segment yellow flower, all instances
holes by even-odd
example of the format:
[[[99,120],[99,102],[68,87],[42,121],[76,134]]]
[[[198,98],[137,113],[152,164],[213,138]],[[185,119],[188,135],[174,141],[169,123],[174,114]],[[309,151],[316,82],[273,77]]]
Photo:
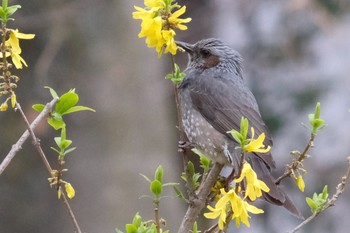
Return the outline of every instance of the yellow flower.
[[[8,107],[7,101],[3,103],[0,105],[0,111],[7,111]]]
[[[65,185],[65,189],[68,197],[71,199],[75,196],[75,191],[73,187],[70,183],[66,183]]]
[[[220,229],[223,230],[226,222],[227,212],[227,204],[229,203],[233,212],[232,220],[236,219],[236,226],[239,227],[242,221],[247,227],[250,227],[249,219],[250,217],[248,213],[259,214],[264,212],[264,211],[254,206],[249,204],[236,194],[234,189],[232,189],[226,193],[224,189],[219,190],[223,196],[221,198],[217,203],[214,208],[210,206],[206,207],[212,212],[203,214],[205,217],[211,219],[219,218],[218,224]]]
[[[252,137],[250,140],[250,142],[244,147],[244,151],[250,153],[248,152],[266,153],[270,151],[271,147],[269,146],[268,145],[265,149],[265,145],[263,143],[265,139],[265,133],[260,134],[258,138],[256,139],[254,139],[254,129],[255,128],[251,127]]]
[[[271,191],[270,190],[266,184],[263,181],[259,180],[255,172],[251,167],[250,163],[245,162],[242,170],[241,175],[238,179],[234,179],[236,183],[242,182],[242,181],[245,177],[246,181],[245,187],[246,185],[245,194],[245,198],[248,197],[251,201],[255,201],[257,197],[261,197],[262,195],[262,191],[267,192]]]
[[[151,48],[155,47],[159,57],[161,56],[163,52],[166,53],[176,54],[177,48],[174,38],[176,34],[174,29],[178,28],[181,30],[185,30],[188,28],[183,24],[190,22],[191,18],[182,19],[178,18],[186,12],[186,6],[182,7],[178,10],[173,13],[172,14],[171,10],[179,6],[177,4],[169,5],[169,2],[164,0],[145,0],[144,3],[146,7],[144,8],[139,7],[135,6],[136,11],[132,13],[134,19],[138,19],[142,20],[140,33],[138,35],[139,38],[146,37],[146,42],[147,46]]]
[[[22,51],[20,46],[19,43],[19,39],[32,39],[36,36],[33,34],[28,34],[20,33],[17,28],[16,30],[11,30],[10,33],[9,38],[5,43],[6,46],[9,47],[10,51],[9,53],[6,53],[6,56],[11,56],[12,60],[14,64],[17,69],[21,69],[23,68],[22,64],[24,64],[27,68],[27,64],[25,61],[20,55]]]
[[[193,19],[189,18],[183,19],[179,19],[178,17],[185,13],[186,9],[186,6],[183,6],[178,10],[173,13],[172,14],[168,19],[168,21],[170,24],[172,28],[179,28],[181,30],[187,30],[187,26],[183,25],[183,23],[187,23],[191,21]]]
[[[300,175],[294,179],[298,187],[301,192],[304,192],[305,187],[305,183],[302,176]]]

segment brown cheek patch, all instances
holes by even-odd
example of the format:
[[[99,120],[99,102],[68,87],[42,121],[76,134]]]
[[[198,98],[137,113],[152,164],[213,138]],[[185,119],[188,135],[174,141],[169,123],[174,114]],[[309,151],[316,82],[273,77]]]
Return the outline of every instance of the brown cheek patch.
[[[220,61],[219,57],[214,55],[212,55],[208,57],[205,61],[204,67],[208,69],[209,68],[215,67]]]

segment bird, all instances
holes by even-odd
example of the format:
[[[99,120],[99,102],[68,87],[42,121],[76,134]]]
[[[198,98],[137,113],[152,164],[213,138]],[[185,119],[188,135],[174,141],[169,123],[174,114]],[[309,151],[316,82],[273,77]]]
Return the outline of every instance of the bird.
[[[186,76],[178,86],[179,100],[179,109],[181,114],[182,126],[190,144],[202,152],[214,161],[228,167],[233,167],[233,172],[238,172],[240,161],[240,152],[239,145],[228,132],[233,129],[239,131],[241,118],[244,117],[248,119],[250,126],[254,128],[257,135],[265,132],[265,146],[273,146],[272,137],[268,129],[261,116],[256,99],[248,87],[243,77],[242,64],[242,58],[240,54],[221,40],[214,38],[207,38],[192,44],[180,41],[176,41],[177,46],[181,48],[187,53],[189,58],[187,67],[184,71]],[[295,216],[303,218],[300,212],[286,193],[279,185],[275,184],[275,180],[271,173],[276,166],[275,162],[270,152],[265,154],[253,153],[247,154],[245,158],[257,174],[258,178],[263,181],[271,190],[267,193],[263,192],[263,197],[267,202],[284,207]]]

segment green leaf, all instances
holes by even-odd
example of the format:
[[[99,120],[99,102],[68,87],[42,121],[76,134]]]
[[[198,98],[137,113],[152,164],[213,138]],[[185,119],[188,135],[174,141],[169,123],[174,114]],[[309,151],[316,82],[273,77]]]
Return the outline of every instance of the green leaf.
[[[249,125],[248,119],[244,117],[241,118],[240,129],[240,133],[243,139],[245,140],[247,138]]]
[[[163,180],[163,172],[164,174],[163,169],[163,168],[160,164],[160,167],[159,165],[155,172],[155,179],[159,181],[161,184]]]
[[[61,137],[54,137],[54,140],[59,148],[60,148],[61,142]]]
[[[194,222],[193,227],[192,233],[198,233],[198,229],[197,222]]]
[[[15,5],[8,7],[6,12],[7,16],[8,17],[14,14],[17,10],[21,8],[21,6],[19,5]]]
[[[60,98],[57,104],[56,105],[56,112],[62,115],[68,110],[72,107],[76,105],[79,100],[79,98],[77,94],[73,92],[68,92],[64,94],[63,94]]]
[[[43,104],[35,104],[31,107],[38,112],[42,112],[45,107],[45,105]]]
[[[59,119],[55,118],[49,118],[48,121],[49,124],[56,130],[60,129],[64,127],[65,127],[65,123],[62,119],[61,117],[61,119],[57,118]]]
[[[116,233],[125,233],[123,232],[117,228],[115,229]]]
[[[317,207],[317,205],[314,200],[308,197],[306,197],[306,201],[312,212],[316,211]]]
[[[162,189],[162,184],[161,182],[157,180],[153,180],[150,185],[150,189],[153,194],[157,197],[159,197],[160,193],[161,195]]]
[[[65,149],[64,155],[66,155],[71,152],[75,150],[76,148],[77,147],[74,147],[70,148],[66,150]]]
[[[322,198],[323,200],[327,200],[329,195],[328,192],[328,187],[329,186],[325,185],[322,193]]]
[[[59,99],[59,97],[55,90],[53,88],[46,86],[44,87],[48,89],[49,89],[50,93],[53,98],[55,98]]]
[[[187,200],[184,195],[181,191],[182,190],[179,190],[177,186],[173,186],[173,188],[178,198],[180,198],[182,200],[187,201]]]
[[[125,227],[127,233],[137,233],[137,227],[132,224],[126,224]]]
[[[144,179],[150,183],[153,181],[146,176],[142,174],[140,174]]]
[[[63,151],[64,150],[70,146],[72,142],[72,140],[63,140],[61,143],[60,147]]]
[[[62,153],[56,149],[57,148],[51,147],[49,147],[60,155]]]
[[[205,173],[206,172],[209,170],[211,164],[211,160],[207,157],[205,156],[200,156],[200,165],[203,169]]]
[[[139,227],[141,225],[142,221],[142,219],[138,212],[137,212],[134,217],[133,220],[132,224],[137,227]]]
[[[64,115],[80,111],[88,111],[97,112],[93,109],[88,107],[82,106],[73,106],[63,113],[61,114]]]

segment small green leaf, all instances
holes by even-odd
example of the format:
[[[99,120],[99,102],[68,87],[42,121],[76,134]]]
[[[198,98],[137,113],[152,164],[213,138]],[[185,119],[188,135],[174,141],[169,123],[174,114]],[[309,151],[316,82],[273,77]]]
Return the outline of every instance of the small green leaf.
[[[53,98],[55,98],[59,99],[59,97],[55,90],[53,88],[46,86],[44,87],[48,89],[49,89],[50,93]]]
[[[177,195],[177,197],[181,199],[182,200],[187,201],[187,200],[184,195],[181,191],[182,190],[179,190],[177,186],[173,186],[173,188],[175,192]]]
[[[63,151],[64,150],[70,146],[72,142],[72,140],[63,140],[61,143],[60,147]]]
[[[328,187],[329,186],[325,185],[322,193],[322,198],[323,200],[327,200],[329,194],[328,193]]]
[[[142,219],[138,212],[137,212],[134,217],[133,220],[132,224],[137,227],[139,227],[141,225],[142,221]]]
[[[129,233],[137,233],[137,227],[132,224],[126,224],[125,227],[126,232]]]
[[[45,105],[43,104],[35,104],[31,107],[38,112],[42,112],[45,107]]]
[[[163,172],[164,174],[163,169],[163,168],[160,164],[160,167],[159,165],[155,172],[155,179],[159,181],[161,184],[163,180]]]
[[[73,92],[68,92],[64,94],[59,98],[58,104],[57,102],[56,107],[56,112],[62,115],[63,114],[72,107],[76,105],[79,100],[79,98],[77,94]]]
[[[115,229],[116,233],[125,233],[123,232],[117,228]]]
[[[153,181],[146,176],[142,174],[140,174],[144,179],[150,183]]]
[[[159,197],[160,193],[161,195],[162,189],[162,184],[161,182],[157,180],[153,180],[150,185],[150,189],[153,194],[157,197]]]
[[[77,147],[74,147],[70,148],[66,150],[65,149],[64,155],[66,155],[71,152],[75,150],[76,148]]]
[[[88,111],[97,112],[93,109],[88,107],[82,106],[73,106],[63,113],[61,114],[64,115],[80,111]]]
[[[247,138],[249,125],[248,119],[244,117],[241,118],[240,129],[240,134],[241,134],[243,139],[245,140]]]
[[[49,118],[48,121],[49,124],[56,130],[60,129],[64,127],[65,127],[65,123],[62,119],[61,117],[61,119],[57,118],[59,119],[55,118]]]
[[[7,8],[7,10],[6,15],[7,13],[7,17],[9,17],[14,14],[17,10],[21,8],[21,6],[19,5],[14,5]]]
[[[190,176],[192,177],[195,173],[194,165],[190,160],[187,165],[187,168]]]
[[[194,222],[193,227],[192,233],[198,233],[198,229],[197,222]]]
[[[317,209],[317,205],[314,200],[308,197],[306,197],[306,201],[312,212],[313,212]]]
[[[59,154],[61,154],[61,152],[56,149],[57,148],[51,147],[50,148]]]

